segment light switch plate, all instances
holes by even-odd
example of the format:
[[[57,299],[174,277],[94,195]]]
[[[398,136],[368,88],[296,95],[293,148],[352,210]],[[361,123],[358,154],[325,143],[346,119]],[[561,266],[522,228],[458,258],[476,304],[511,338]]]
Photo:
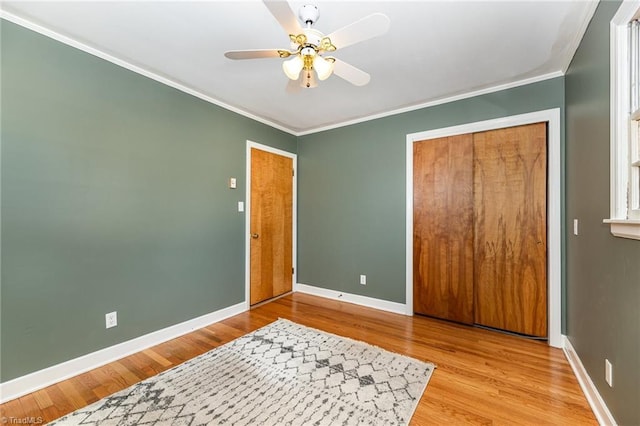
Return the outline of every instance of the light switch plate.
[[[233,177],[232,176],[229,180],[229,188],[232,189],[236,189],[237,187],[237,179]]]

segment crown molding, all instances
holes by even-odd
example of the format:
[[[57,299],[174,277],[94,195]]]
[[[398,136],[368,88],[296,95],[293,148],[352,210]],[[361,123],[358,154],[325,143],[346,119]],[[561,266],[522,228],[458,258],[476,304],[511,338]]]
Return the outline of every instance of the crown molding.
[[[0,18],[4,19],[18,25],[65,44],[129,70],[168,86],[230,111],[238,114],[287,133],[297,136],[296,132],[291,129],[221,101],[188,86],[116,57],[101,50],[64,35],[6,11],[0,9]]]
[[[495,92],[526,85],[563,76],[565,74],[561,71],[554,71],[554,72],[509,83],[489,87],[448,97],[445,97],[431,101],[376,114],[331,125],[316,128],[306,131],[298,132],[296,136],[302,136],[347,126],[373,120],[431,107]]]
[[[583,14],[580,18],[581,25],[571,41],[568,45],[568,53],[565,59],[562,69],[563,76],[566,73],[581,42],[592,19],[599,3],[599,0],[590,0],[586,2],[588,5],[585,9]]]
[[[18,25],[102,59],[178,90],[215,105],[289,134],[298,137],[361,123],[400,114],[500,91],[563,76],[565,71],[560,70],[538,76],[476,90],[387,111],[329,125],[305,130],[295,130],[219,100],[181,83],[116,57],[101,50],[4,10],[0,9],[0,18],[4,19]]]

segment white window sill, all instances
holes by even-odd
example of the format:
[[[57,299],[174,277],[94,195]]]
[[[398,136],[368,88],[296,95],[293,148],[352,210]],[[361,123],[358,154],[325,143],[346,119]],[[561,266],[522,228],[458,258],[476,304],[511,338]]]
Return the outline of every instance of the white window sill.
[[[640,240],[640,220],[626,219],[606,219],[602,222],[610,224],[611,228],[611,232],[614,236],[619,237]]]

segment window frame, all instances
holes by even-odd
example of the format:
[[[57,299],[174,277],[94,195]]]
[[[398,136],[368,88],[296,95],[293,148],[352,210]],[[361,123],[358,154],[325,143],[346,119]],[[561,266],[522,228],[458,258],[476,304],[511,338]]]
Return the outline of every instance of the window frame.
[[[610,136],[611,150],[611,193],[610,218],[603,221],[611,225],[611,233],[615,236],[640,240],[640,181],[639,177],[640,167],[636,166],[639,154],[637,125],[633,130],[631,125],[633,121],[630,112],[630,45],[629,24],[632,20],[637,19],[640,13],[640,0],[624,1],[610,23],[611,102],[611,132]]]

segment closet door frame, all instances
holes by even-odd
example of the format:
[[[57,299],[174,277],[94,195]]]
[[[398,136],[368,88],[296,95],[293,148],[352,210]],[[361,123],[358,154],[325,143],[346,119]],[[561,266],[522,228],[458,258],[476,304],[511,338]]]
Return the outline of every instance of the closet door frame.
[[[560,108],[546,110],[470,123],[449,127],[414,133],[406,134],[406,298],[405,303],[406,315],[413,315],[413,144],[423,140],[498,129],[542,122],[546,122],[548,131],[547,141],[548,151],[547,200],[547,265],[548,295],[548,345],[559,348],[564,347],[561,329],[562,303],[561,277],[562,273],[561,254],[561,213],[561,145]]]

